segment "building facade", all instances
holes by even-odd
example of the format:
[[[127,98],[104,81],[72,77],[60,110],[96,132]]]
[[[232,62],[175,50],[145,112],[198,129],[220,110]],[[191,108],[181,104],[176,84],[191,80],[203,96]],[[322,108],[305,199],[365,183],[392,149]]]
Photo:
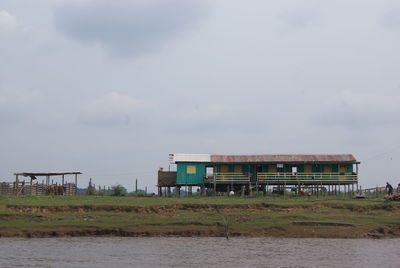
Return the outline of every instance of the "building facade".
[[[273,185],[352,185],[358,184],[358,165],[360,164],[353,155],[349,154],[321,155],[219,155],[197,154],[171,154],[170,159],[171,163],[176,165],[176,182],[174,186],[203,186],[208,188],[221,189],[226,185],[230,185],[229,189],[237,189],[242,185],[254,185],[258,186]]]

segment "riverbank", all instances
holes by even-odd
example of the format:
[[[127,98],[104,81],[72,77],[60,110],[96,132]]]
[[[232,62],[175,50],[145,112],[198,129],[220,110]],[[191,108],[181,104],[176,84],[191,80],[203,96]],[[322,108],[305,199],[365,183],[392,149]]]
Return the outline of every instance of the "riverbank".
[[[382,198],[358,200],[347,197],[263,197],[251,198],[229,197],[202,197],[180,198],[91,196],[65,197],[61,196],[0,196],[0,237],[55,237],[88,236],[191,237],[221,237],[225,236],[236,237],[267,237],[306,238],[310,237],[333,238],[391,238],[400,237],[400,202],[384,202]]]

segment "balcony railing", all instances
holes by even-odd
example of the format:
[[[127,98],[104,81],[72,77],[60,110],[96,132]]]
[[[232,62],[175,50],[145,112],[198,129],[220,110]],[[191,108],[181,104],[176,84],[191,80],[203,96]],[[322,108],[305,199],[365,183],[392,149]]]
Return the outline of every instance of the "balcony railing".
[[[216,183],[221,182],[241,182],[246,183],[244,182],[249,182],[250,178],[248,174],[238,173],[215,173],[214,175]]]
[[[315,182],[330,183],[330,182],[334,183],[338,183],[342,182],[349,183],[353,182],[356,183],[359,175],[353,173],[349,174],[340,173],[336,172],[337,173],[257,173],[257,181],[261,183],[276,182],[289,182],[310,183]]]
[[[349,174],[337,173],[286,173],[267,173],[261,172],[257,174],[257,182],[261,184],[266,183],[308,183],[357,183],[358,175],[353,173]],[[213,183],[211,182],[222,183],[248,183],[251,178],[251,174],[237,173],[215,173],[214,176],[207,177],[206,182]]]

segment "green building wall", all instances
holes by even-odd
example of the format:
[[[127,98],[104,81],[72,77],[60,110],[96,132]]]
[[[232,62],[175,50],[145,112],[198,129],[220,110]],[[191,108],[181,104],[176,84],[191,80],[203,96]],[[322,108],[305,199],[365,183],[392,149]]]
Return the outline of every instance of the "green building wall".
[[[185,162],[183,163],[177,163],[177,184],[184,185],[199,185],[203,184],[205,176],[206,176],[206,164],[208,163],[191,163]],[[195,167],[195,174],[189,171],[193,171],[193,167]]]
[[[231,173],[235,173],[235,166],[241,166],[242,172],[244,174],[251,173],[251,181],[254,182],[257,180],[257,166],[260,166],[262,172],[270,172],[268,165],[276,165],[276,163],[258,163],[254,164],[240,163],[210,163],[200,162],[202,163],[194,162],[181,162],[177,164],[177,185],[200,185],[204,183],[204,179],[206,176],[206,166],[214,166],[215,168],[214,173],[222,173],[221,166],[227,166],[227,172]],[[301,173],[305,172],[305,168],[304,164],[298,164],[294,163],[291,165],[287,165],[281,170],[277,168],[276,172],[291,172],[291,166],[297,166],[297,172]],[[312,173],[323,173],[325,163],[317,163],[315,164],[310,164],[312,169]],[[345,164],[345,169],[347,174],[353,173],[353,164]],[[339,172],[338,164],[332,162],[331,166],[332,172]],[[193,173],[193,167],[196,170]]]

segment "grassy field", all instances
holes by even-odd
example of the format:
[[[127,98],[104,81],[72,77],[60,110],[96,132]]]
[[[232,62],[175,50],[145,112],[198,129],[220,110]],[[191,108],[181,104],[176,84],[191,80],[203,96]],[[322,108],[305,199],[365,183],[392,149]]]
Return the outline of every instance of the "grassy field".
[[[359,200],[345,196],[296,197],[290,196],[244,198],[240,197],[198,197],[176,198],[142,197],[86,196],[0,196],[0,236],[16,236],[39,237],[64,236],[227,236],[321,237],[358,238],[400,237],[400,203],[385,203],[381,197]]]

